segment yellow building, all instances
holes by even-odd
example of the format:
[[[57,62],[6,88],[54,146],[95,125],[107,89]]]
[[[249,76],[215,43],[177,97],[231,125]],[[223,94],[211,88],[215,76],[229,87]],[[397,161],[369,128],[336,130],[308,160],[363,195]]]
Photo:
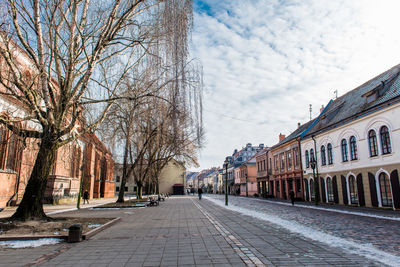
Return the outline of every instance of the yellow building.
[[[159,192],[165,194],[165,193],[174,194],[184,194],[184,190],[186,189],[185,172],[186,170],[184,164],[172,159],[162,170],[160,174],[159,181]]]

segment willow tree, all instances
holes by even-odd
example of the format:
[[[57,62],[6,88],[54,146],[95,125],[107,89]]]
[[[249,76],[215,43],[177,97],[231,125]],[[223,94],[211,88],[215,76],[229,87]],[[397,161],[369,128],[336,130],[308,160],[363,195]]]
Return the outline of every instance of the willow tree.
[[[150,52],[137,68],[147,74],[139,78],[132,76],[129,86],[143,90],[152,92],[152,97],[143,101],[138,101],[134,103],[127,101],[119,101],[113,112],[114,116],[108,118],[110,122],[105,128],[108,133],[115,133],[114,137],[118,135],[119,147],[124,147],[118,151],[122,154],[122,176],[118,202],[123,202],[124,188],[128,178],[132,172],[138,189],[138,197],[141,198],[141,194],[144,183],[149,180],[149,176],[152,172],[150,167],[161,162],[160,151],[150,149],[153,144],[163,145],[164,150],[167,147],[178,147],[179,139],[189,140],[198,147],[201,143],[202,131],[202,73],[196,62],[188,60],[189,56],[189,38],[192,27],[192,0],[168,0],[158,6],[160,28],[155,29],[157,38],[148,48]],[[164,158],[170,158],[174,155],[179,156],[176,149]],[[165,137],[168,132],[169,142],[160,142],[161,138]],[[122,91],[131,92],[124,83]],[[110,131],[110,126],[114,130]]]
[[[8,11],[1,19],[1,30],[0,59],[3,65],[0,77],[1,95],[14,99],[24,112],[19,112],[18,121],[30,121],[31,128],[23,128],[15,126],[16,119],[9,119],[4,116],[0,116],[0,123],[22,138],[34,138],[38,140],[39,150],[22,201],[12,218],[16,219],[45,218],[42,202],[49,174],[54,162],[57,149],[75,139],[83,133],[94,130],[103,120],[115,100],[120,98],[117,90],[125,75],[147,52],[147,45],[154,41],[159,21],[157,17],[159,1],[147,0],[117,0],[113,1],[67,0],[2,0],[3,7]],[[96,110],[95,114],[89,119],[84,120],[82,114],[85,110]],[[109,72],[104,72],[102,68],[112,63],[115,67]]]

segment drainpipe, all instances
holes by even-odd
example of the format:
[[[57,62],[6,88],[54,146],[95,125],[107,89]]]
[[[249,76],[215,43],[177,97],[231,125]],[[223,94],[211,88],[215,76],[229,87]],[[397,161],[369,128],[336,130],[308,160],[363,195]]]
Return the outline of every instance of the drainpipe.
[[[320,200],[319,181],[318,163],[317,158],[317,150],[315,137],[316,136],[312,135],[312,139],[314,142],[315,160],[316,164],[315,165],[316,173],[316,177],[314,183],[315,199],[315,203],[318,204]]]

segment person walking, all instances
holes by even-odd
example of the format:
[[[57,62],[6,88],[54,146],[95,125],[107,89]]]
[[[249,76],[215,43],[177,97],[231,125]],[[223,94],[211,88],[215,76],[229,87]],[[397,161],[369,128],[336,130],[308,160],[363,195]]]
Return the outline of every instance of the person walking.
[[[88,205],[89,203],[89,194],[87,190],[86,189],[83,195],[84,204],[83,202],[84,205],[86,201]]]
[[[291,190],[289,194],[291,201],[292,205],[294,205],[295,199],[295,195],[293,190]]]
[[[201,200],[203,191],[202,192],[202,188],[199,188],[198,190],[198,194],[199,200]]]

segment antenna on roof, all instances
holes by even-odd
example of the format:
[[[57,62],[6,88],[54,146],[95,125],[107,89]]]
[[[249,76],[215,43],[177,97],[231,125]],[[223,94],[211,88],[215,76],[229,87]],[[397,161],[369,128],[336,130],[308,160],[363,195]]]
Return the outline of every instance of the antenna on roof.
[[[310,121],[312,118],[312,104],[309,104],[310,117]]]
[[[335,99],[339,98],[338,97],[338,90],[336,90],[334,91],[335,95]]]

